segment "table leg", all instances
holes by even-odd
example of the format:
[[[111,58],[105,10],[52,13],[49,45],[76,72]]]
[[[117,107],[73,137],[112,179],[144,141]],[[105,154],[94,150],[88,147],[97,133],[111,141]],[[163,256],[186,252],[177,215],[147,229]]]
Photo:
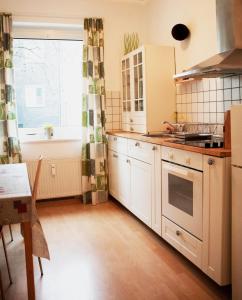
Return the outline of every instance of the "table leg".
[[[23,222],[23,229],[24,237],[25,249],[26,269],[27,280],[28,296],[28,300],[35,300],[35,294],[34,275],[33,263],[32,246],[32,234],[31,223],[29,222]]]

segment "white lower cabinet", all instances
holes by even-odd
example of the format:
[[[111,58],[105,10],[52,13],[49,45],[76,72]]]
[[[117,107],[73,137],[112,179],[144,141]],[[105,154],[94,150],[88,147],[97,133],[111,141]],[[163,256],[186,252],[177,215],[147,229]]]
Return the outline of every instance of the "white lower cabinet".
[[[148,143],[141,142],[129,139],[125,142],[123,138],[115,137],[110,136],[109,141],[109,191],[111,195],[147,225],[152,228],[155,232],[161,236],[161,179],[160,146],[155,145]],[[125,144],[129,145],[126,152]]]
[[[220,285],[228,285],[231,281],[231,201],[231,158],[221,158],[204,155],[203,160],[204,171],[203,204],[203,271],[210,277]]]
[[[114,151],[113,150],[109,150],[109,191],[111,195],[121,203],[128,208],[130,207],[130,172],[130,162],[127,156],[127,155],[122,154]]]
[[[130,189],[130,161],[126,155],[119,154],[117,159],[118,161],[118,175],[116,179],[118,187],[118,194],[119,200],[124,206],[128,208],[131,206]]]
[[[164,217],[162,217],[162,237],[174,247],[197,266],[200,268],[202,267],[202,242],[181,228],[171,221]]]
[[[230,252],[231,244],[230,224],[231,220],[230,211],[231,207],[230,178],[231,166],[230,158],[219,158],[166,147],[124,138],[112,137],[109,144],[109,186],[110,194],[141,220],[192,262],[211,278],[220,285],[225,285],[231,283],[230,264],[230,260],[231,256]],[[173,221],[162,215],[161,177],[162,171],[161,156],[166,160],[171,160],[182,165],[189,162],[189,167],[195,167],[203,174],[202,195],[202,234],[200,240]]]
[[[109,171],[109,191],[112,196],[118,200],[119,197],[118,192],[118,179],[117,181],[118,175],[118,167],[117,152],[110,150],[109,151],[108,161]]]
[[[151,221],[152,187],[152,168],[150,164],[131,158],[130,163],[131,167],[130,168],[131,174],[130,181],[131,195],[130,193],[131,201],[131,211],[141,220],[147,225],[151,227]]]

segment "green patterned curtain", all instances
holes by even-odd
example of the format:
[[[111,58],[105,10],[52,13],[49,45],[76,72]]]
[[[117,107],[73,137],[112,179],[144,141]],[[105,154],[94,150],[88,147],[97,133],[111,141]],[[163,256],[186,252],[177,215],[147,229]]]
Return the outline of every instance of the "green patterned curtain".
[[[20,146],[17,134],[16,107],[16,105],[13,84],[13,66],[12,59],[13,61],[12,34],[12,18],[11,14],[0,13],[0,93],[1,91],[0,100],[0,164],[11,163],[16,163],[21,162]]]
[[[82,184],[83,202],[95,204],[106,201],[108,197],[107,170],[107,142],[105,132],[105,114],[104,110],[105,104],[104,66],[104,48],[103,25],[102,19],[97,19],[89,18],[84,20],[84,35],[83,58],[83,88],[82,111]]]

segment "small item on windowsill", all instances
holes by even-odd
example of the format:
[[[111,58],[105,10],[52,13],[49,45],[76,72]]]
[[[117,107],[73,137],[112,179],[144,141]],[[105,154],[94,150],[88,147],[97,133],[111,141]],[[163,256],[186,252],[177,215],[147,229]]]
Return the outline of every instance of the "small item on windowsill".
[[[49,124],[45,124],[44,127],[44,135],[49,139],[51,139],[53,137],[54,131],[53,129],[53,125]]]

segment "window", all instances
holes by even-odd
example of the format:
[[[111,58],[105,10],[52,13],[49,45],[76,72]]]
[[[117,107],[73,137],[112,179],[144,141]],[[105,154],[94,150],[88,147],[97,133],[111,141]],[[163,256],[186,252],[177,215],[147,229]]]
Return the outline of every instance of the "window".
[[[44,87],[39,85],[27,85],[26,83],[25,88],[25,92],[24,96],[25,102],[25,106],[26,108],[35,107],[45,107],[45,99],[43,95],[44,91],[43,92]]]
[[[83,42],[79,40],[47,39],[42,39],[14,38],[14,63],[15,89],[19,128],[38,128],[43,126],[44,124],[49,123],[56,127],[77,126],[81,126],[81,111],[82,89],[82,50]]]

